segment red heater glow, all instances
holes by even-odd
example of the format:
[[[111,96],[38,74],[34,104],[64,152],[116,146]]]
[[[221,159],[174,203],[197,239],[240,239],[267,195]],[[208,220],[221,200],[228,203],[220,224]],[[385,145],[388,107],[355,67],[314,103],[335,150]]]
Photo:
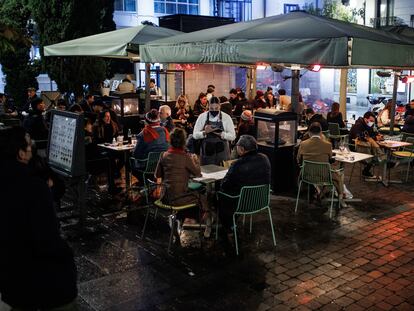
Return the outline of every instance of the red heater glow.
[[[400,80],[404,83],[413,83],[414,81],[414,76],[406,76],[404,77]]]
[[[317,64],[313,65],[312,65],[308,68],[312,71],[315,72],[319,72],[322,67],[321,65]]]

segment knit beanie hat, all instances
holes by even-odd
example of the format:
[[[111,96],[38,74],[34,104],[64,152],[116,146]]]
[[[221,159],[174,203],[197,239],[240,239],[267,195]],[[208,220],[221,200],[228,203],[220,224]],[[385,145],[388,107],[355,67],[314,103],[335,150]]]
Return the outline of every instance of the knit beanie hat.
[[[241,115],[241,119],[245,121],[251,121],[253,119],[252,112],[249,110],[245,110]]]
[[[264,95],[264,92],[260,90],[257,90],[256,95],[258,97],[260,97]]]
[[[145,121],[148,123],[155,123],[160,122],[160,119],[158,110],[154,109],[152,109],[147,113],[145,115]]]

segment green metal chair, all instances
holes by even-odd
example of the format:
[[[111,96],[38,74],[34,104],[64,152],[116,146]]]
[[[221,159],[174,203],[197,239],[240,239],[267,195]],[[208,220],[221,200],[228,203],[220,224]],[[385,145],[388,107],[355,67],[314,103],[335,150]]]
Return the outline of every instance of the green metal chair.
[[[341,135],[339,124],[335,123],[328,123],[329,133],[329,138],[335,142],[340,144],[343,143],[345,144],[347,141],[348,135]]]
[[[235,242],[236,252],[237,256],[239,254],[238,247],[237,232],[236,219],[236,215],[244,215],[242,216],[250,215],[250,234],[252,231],[252,215],[267,209],[272,232],[273,243],[276,247],[276,242],[273,223],[272,218],[270,207],[270,187],[269,183],[264,185],[250,186],[246,186],[242,187],[239,195],[235,196],[222,192],[218,192],[218,196],[226,197],[232,199],[238,199],[237,207],[233,215],[233,227]],[[218,224],[219,214],[217,214],[216,231],[216,240],[218,237]]]
[[[177,213],[184,210],[201,206],[200,202],[177,206],[163,203],[163,201],[168,202],[169,194],[169,190],[168,192],[169,185],[165,183],[156,183],[148,179],[149,191],[152,191],[158,188],[160,194],[158,199],[154,203],[154,208],[159,209],[166,211],[171,220],[170,226],[171,228],[168,247],[168,253],[170,253],[171,246],[174,233],[179,242],[180,237],[177,230],[178,223],[177,220]],[[149,208],[148,208],[143,230],[142,237],[144,236],[147,220],[148,222]],[[200,233],[202,228],[201,221],[201,209],[199,209],[199,218],[198,220]],[[189,193],[182,194],[184,195],[174,197],[175,199],[185,197],[191,194]],[[201,242],[201,236],[200,239]]]
[[[164,152],[149,152],[147,159],[138,159],[131,157],[130,162],[131,168],[135,168],[144,167],[144,163],[146,168],[142,169],[136,169],[136,171],[142,174],[143,178],[143,188],[139,187],[139,188],[145,197],[146,206],[147,210],[146,217],[143,229],[141,234],[141,238],[143,238],[145,232],[147,220],[150,212],[151,207],[150,200],[150,195],[149,178],[154,178],[155,171],[158,163],[163,153]],[[153,216],[156,217],[156,209]]]
[[[330,137],[330,131],[328,130],[326,131],[322,131],[322,133],[328,140]]]
[[[406,162],[407,164],[406,179],[405,177],[406,182],[408,182],[409,174],[411,163],[414,159],[414,143],[414,137],[406,137],[406,142],[411,143],[413,144],[413,145],[409,146],[403,147],[401,151],[395,151],[392,153],[392,157],[402,162]]]
[[[335,187],[332,180],[332,173],[331,164],[327,163],[308,161],[304,160],[302,166],[301,166],[299,186],[297,196],[295,208],[295,215],[297,212],[302,183],[308,184],[308,201],[309,203],[310,191],[310,185],[322,187],[329,187],[332,193],[329,217],[332,218],[333,205],[334,199]],[[339,205],[339,199],[338,202]]]
[[[414,133],[401,132],[401,141],[407,141],[405,140],[409,137],[414,137]]]

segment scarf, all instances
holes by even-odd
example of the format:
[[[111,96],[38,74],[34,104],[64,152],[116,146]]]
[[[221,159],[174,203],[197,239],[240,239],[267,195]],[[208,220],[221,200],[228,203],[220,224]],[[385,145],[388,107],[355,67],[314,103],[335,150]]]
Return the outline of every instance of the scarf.
[[[155,128],[155,127],[160,126],[160,123],[158,122],[154,123],[150,124],[152,125],[145,125],[143,132],[144,142],[149,143],[159,138],[159,134]],[[165,132],[165,136],[167,141],[169,141],[169,133],[166,129],[165,127],[162,127]]]
[[[178,154],[184,154],[186,153],[184,149],[183,148],[169,147],[168,150],[169,153]]]

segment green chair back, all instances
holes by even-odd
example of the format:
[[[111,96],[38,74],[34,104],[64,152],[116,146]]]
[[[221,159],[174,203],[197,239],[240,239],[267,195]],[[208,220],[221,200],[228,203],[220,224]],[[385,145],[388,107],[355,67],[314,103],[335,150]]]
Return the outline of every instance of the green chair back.
[[[303,182],[310,184],[322,186],[330,186],[334,183],[332,183],[331,167],[329,163],[316,162],[304,160],[301,172],[301,178]]]
[[[414,141],[414,136],[412,137],[407,137],[405,141],[409,143],[413,144],[413,145],[407,146],[406,145],[403,149],[405,150],[403,151],[408,151],[414,153]]]
[[[144,172],[145,174],[150,173],[154,173],[156,169],[158,162],[163,153],[164,152],[149,152],[147,160],[146,167]]]
[[[322,131],[322,134],[327,138],[331,137],[330,136],[330,134],[329,130],[325,131]]]
[[[402,132],[401,134],[402,136],[401,141],[405,141],[408,139],[406,138],[410,138],[414,137],[414,133],[412,133]]]
[[[241,191],[237,209],[235,213],[238,214],[250,214],[255,213],[261,210],[269,207],[270,199],[270,187],[269,183],[264,185],[252,186],[246,186],[242,187]]]
[[[340,129],[339,124],[335,123],[328,123],[329,133],[329,135],[338,136],[341,134],[340,131]]]

